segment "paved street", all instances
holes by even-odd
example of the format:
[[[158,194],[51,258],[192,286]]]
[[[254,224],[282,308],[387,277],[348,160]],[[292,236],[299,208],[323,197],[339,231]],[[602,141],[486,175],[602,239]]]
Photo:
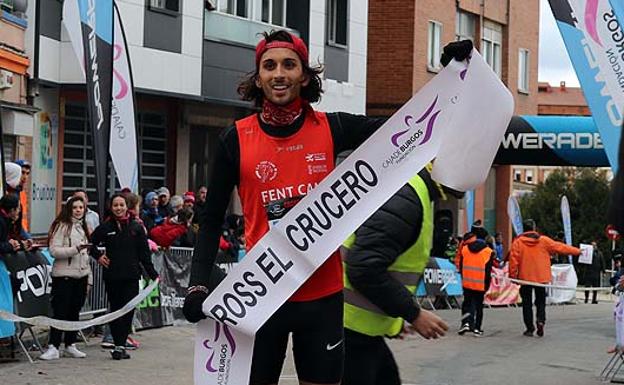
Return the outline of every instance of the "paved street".
[[[614,339],[612,312],[613,302],[595,305],[580,305],[547,307],[548,320],[545,338],[522,337],[521,309],[489,309],[485,310],[485,337],[459,336],[455,332],[459,316],[459,310],[438,312],[454,327],[449,336],[439,341],[425,341],[416,337],[391,343],[400,366],[404,384],[431,385],[471,384],[574,385],[601,384],[597,377],[608,357],[605,352]],[[153,385],[192,384],[193,327],[185,326],[142,331],[136,335],[143,347],[132,353],[132,360],[113,362],[108,353],[93,339],[85,349],[89,357],[83,360],[68,359],[52,362],[38,362],[33,365],[24,360],[18,363],[0,364],[0,384],[21,385],[102,385],[106,384]],[[295,385],[294,369],[289,356],[280,385]]]

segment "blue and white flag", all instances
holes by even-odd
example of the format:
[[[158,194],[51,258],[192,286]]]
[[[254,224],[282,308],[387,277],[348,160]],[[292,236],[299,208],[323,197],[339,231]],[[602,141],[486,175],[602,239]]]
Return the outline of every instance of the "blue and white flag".
[[[624,62],[621,45],[624,41],[624,34],[609,0],[549,0],[552,11],[595,122],[600,134],[611,167],[616,171],[617,165],[618,147],[622,123],[622,109],[624,105]],[[611,3],[621,3],[621,0],[612,0]]]
[[[572,237],[571,220],[569,203],[567,197],[564,195],[561,200],[561,212],[563,224],[565,240],[566,244],[572,245]],[[568,256],[569,263],[572,264],[572,256]]]
[[[467,223],[467,231],[470,231],[471,226],[474,222],[474,208],[475,210],[474,203],[474,190],[468,190],[465,194],[466,213]]]
[[[520,208],[517,199],[513,196],[509,196],[508,200],[507,211],[512,224],[513,230],[516,236],[520,235],[524,232],[523,229],[522,218]]]

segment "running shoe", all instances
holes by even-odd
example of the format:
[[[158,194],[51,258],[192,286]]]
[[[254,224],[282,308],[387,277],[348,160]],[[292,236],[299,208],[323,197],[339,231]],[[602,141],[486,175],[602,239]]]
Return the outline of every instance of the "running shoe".
[[[473,331],[473,335],[476,337],[482,337],[484,334],[483,330],[478,329],[474,329]]]
[[[460,328],[458,332],[459,335],[463,335],[467,332],[470,331],[470,326],[467,324],[463,324]]]
[[[537,336],[542,337],[544,336],[544,322],[537,322],[536,327],[537,325],[537,333],[536,331]]]
[[[126,349],[131,350],[135,350],[139,348],[140,346],[140,342],[129,336],[128,335],[126,342]]]

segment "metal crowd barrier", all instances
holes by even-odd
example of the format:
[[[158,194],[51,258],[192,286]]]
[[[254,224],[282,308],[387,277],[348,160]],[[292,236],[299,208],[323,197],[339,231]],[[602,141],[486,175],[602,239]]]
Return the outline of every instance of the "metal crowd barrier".
[[[99,315],[108,311],[108,303],[103,275],[103,267],[95,260],[91,258],[90,262],[93,274],[93,285],[88,295],[84,305],[80,313],[81,318],[87,318]],[[163,253],[173,260],[180,261],[188,260],[190,264],[194,248],[176,247],[172,247],[163,251],[159,251],[156,253]],[[155,267],[157,271],[162,267],[158,265],[158,261],[162,262],[162,258],[152,258],[155,263]]]

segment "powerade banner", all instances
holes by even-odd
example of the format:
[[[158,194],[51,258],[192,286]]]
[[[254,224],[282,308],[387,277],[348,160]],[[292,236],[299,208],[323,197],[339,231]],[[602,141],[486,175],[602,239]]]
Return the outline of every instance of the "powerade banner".
[[[88,102],[89,117],[92,135],[99,209],[103,210],[105,201],[110,127],[112,79],[113,71],[113,48],[112,44],[113,34],[113,0],[78,0],[78,5],[81,23],[81,27]]]
[[[0,260],[0,310],[11,312],[13,312],[13,297],[12,288],[9,276],[9,273],[4,262]],[[14,323],[0,320],[0,338],[9,337],[15,335],[15,330]]]
[[[42,315],[48,316],[50,312],[51,273],[51,266],[49,261],[40,251],[32,252],[19,251],[15,253],[6,254],[2,256],[13,283],[16,292],[15,299],[16,314],[23,317],[30,317]]]
[[[602,141],[592,117],[568,116],[514,116],[509,125],[495,159],[494,163],[499,164],[530,165],[575,166],[602,167],[609,165]]]
[[[613,170],[617,169],[618,147],[622,122],[622,108],[624,104],[624,92],[622,86],[624,82],[624,60],[622,56],[624,39],[624,33],[608,0],[549,0],[550,5],[586,99],[601,136],[609,162]]]
[[[423,277],[420,281],[416,291],[416,296],[422,297],[427,296],[459,296],[463,295],[461,277],[454,264],[447,259],[431,257],[423,273]]]
[[[507,211],[509,217],[511,221],[512,227],[516,236],[524,232],[523,229],[522,218],[520,208],[516,198],[513,196],[509,196],[508,200]]]

